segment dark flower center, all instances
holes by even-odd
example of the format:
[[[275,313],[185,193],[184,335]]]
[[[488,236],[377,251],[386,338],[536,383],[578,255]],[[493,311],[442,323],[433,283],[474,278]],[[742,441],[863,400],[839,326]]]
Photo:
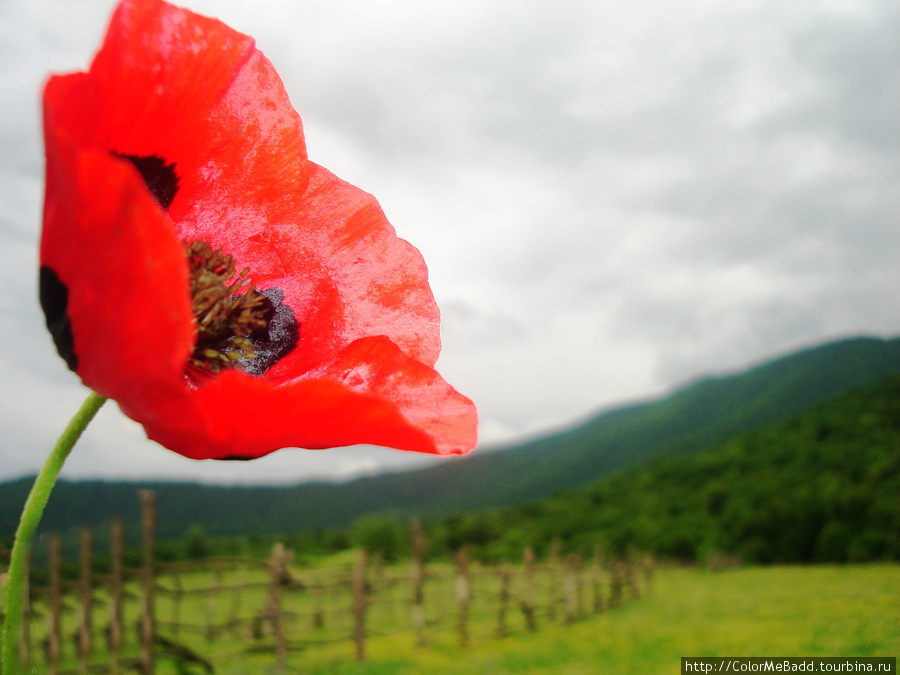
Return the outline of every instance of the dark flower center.
[[[233,257],[220,250],[215,250],[206,242],[196,241],[184,244],[190,272],[190,287],[197,326],[197,337],[194,351],[189,360],[188,371],[196,380],[256,357],[255,346],[248,336],[256,330],[267,328],[264,296],[251,285],[248,278],[249,268],[236,275]]]
[[[259,291],[251,284],[249,268],[236,274],[233,257],[220,249],[215,250],[206,241],[183,242],[190,269],[190,288],[197,327],[197,339],[186,369],[187,376],[198,384],[226,368],[238,368],[255,375],[261,375],[296,347],[299,337],[299,326],[292,308],[283,303],[284,292],[277,287]],[[167,212],[179,189],[180,181],[176,165],[157,155],[142,156],[113,152],[115,156],[128,160],[136,167],[151,193],[162,208]]]
[[[179,178],[175,170],[175,163],[170,164],[163,158],[157,155],[143,156],[131,155],[114,152],[114,155],[131,162],[138,170],[151,193],[164,210],[168,210],[179,188]]]
[[[197,337],[194,350],[188,362],[187,375],[198,383],[229,367],[235,367],[256,375],[261,375],[296,346],[299,335],[299,328],[292,309],[283,303],[283,290],[276,288],[259,291],[249,282],[249,267],[236,274],[233,257],[220,249],[215,250],[207,242],[196,241],[184,244],[190,271],[190,287],[197,326]]]

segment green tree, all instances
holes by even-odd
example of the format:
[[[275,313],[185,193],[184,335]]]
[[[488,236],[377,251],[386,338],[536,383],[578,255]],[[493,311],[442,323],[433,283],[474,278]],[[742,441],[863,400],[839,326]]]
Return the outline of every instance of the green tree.
[[[408,538],[405,528],[395,517],[387,515],[372,515],[362,517],[355,522],[351,530],[351,540],[370,554],[380,554],[385,562],[396,562],[408,548]]]
[[[185,554],[188,559],[203,559],[209,556],[210,552],[209,544],[203,529],[199,524],[195,524],[189,530],[185,538]]]

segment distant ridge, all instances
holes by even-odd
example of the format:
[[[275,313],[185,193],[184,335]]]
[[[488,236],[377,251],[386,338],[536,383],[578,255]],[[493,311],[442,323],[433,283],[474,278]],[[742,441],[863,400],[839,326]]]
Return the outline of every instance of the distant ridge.
[[[430,517],[478,508],[519,503],[544,497],[564,489],[585,485],[612,472],[658,456],[671,456],[708,448],[747,428],[774,422],[835,397],[900,372],[900,338],[857,337],[823,344],[786,355],[736,374],[701,379],[664,398],[604,412],[571,429],[500,450],[485,451],[422,470],[362,478],[343,484],[310,483],[287,487],[227,487],[165,482],[62,481],[54,490],[41,530],[62,532],[83,525],[97,525],[115,517],[124,519],[127,527],[137,528],[137,490],[150,486],[158,493],[160,537],[181,537],[195,523],[211,536],[285,532],[314,528],[346,526],[361,514],[384,511]],[[0,484],[0,538],[12,537],[31,478]]]
[[[462,517],[439,518],[428,530],[429,542],[443,536],[443,550],[451,550],[466,542],[474,559],[496,560],[512,554],[517,558],[525,545],[545,554],[551,542],[558,542],[564,551],[601,551],[623,555],[636,549],[666,560],[702,561],[714,567],[742,562],[762,564],[900,561],[900,415],[900,375],[895,375],[813,406],[781,420],[732,435],[724,442],[705,450],[651,460],[549,498],[500,509],[479,510]]]

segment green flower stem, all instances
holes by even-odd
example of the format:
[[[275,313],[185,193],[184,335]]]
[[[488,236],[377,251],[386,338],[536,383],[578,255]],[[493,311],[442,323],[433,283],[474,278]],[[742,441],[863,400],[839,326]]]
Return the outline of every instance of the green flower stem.
[[[93,391],[72,419],[60,437],[37,477],[24,506],[12,549],[8,574],[6,603],[2,642],[2,675],[16,675],[19,671],[18,645],[24,604],[24,591],[32,543],[39,523],[51,492],[66,459],[84,430],[107,399]]]

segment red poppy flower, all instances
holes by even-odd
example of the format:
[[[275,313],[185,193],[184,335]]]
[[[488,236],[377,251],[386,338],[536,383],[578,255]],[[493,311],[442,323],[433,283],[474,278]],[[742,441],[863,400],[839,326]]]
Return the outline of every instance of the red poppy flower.
[[[251,39],[218,22],[155,0],[124,0],[116,10],[103,45],[89,71],[50,78],[43,95],[47,182],[41,253],[40,299],[59,352],[88,387],[114,400],[159,443],[190,458],[254,458],[283,447],[319,448],[364,443],[442,454],[467,452],[476,442],[476,412],[472,402],[454,390],[433,368],[440,349],[439,317],[420,252],[397,236],[374,198],[307,160],[300,118],[290,104],[279,77]]]

